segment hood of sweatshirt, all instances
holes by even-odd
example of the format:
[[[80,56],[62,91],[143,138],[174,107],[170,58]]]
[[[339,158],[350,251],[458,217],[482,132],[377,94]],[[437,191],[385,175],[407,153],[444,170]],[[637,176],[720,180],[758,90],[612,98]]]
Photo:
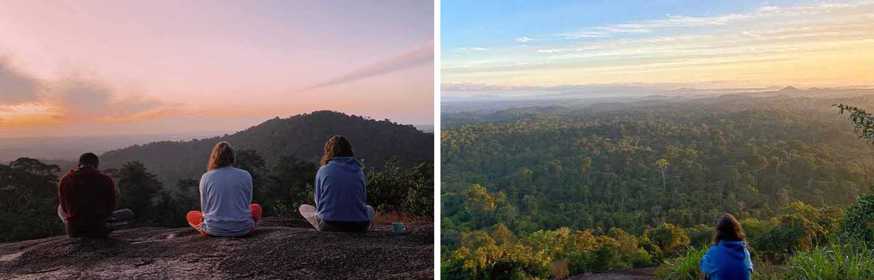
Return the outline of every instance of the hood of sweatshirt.
[[[719,247],[721,247],[724,254],[732,258],[737,259],[744,259],[746,255],[745,254],[745,241],[732,241],[720,240],[719,243]]]
[[[334,157],[330,160],[329,165],[333,165],[337,168],[346,171],[357,171],[362,168],[361,164],[353,157]]]

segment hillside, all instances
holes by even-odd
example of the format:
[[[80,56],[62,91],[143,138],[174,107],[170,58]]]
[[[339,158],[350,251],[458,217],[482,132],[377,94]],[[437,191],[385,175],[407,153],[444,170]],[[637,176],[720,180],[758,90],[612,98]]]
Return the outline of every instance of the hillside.
[[[85,151],[90,151],[98,154],[113,150],[124,148],[132,145],[143,144],[159,141],[178,141],[222,135],[222,132],[204,132],[192,132],[176,134],[143,134],[121,135],[80,136],[50,137],[7,137],[7,135],[0,135],[0,162],[7,163],[21,157],[36,158],[46,162],[56,162],[75,161]],[[96,131],[105,133],[110,131]]]
[[[409,224],[410,235],[395,236],[390,233],[390,226],[378,226],[375,231],[364,234],[336,233],[319,233],[298,221],[267,218],[253,236],[241,238],[208,238],[200,236],[191,228],[136,228],[114,232],[111,239],[72,239],[62,236],[10,243],[0,244],[0,279],[273,279],[433,279],[433,227],[429,224]]]
[[[442,245],[445,276],[486,278],[517,273],[537,277],[599,273],[654,266],[708,244],[714,220],[726,211],[743,220],[758,263],[779,264],[796,250],[808,250],[835,231],[842,209],[871,191],[874,180],[874,146],[859,139],[845,115],[840,115],[833,104],[849,104],[865,108],[874,107],[873,96],[820,96],[735,94],[667,100],[634,99],[619,103],[517,108],[494,112],[469,112],[443,115],[442,148]],[[816,231],[798,225],[818,225]],[[490,260],[470,266],[469,261]]]
[[[129,161],[140,161],[167,185],[173,184],[180,179],[197,179],[205,170],[209,154],[213,145],[220,141],[229,141],[238,150],[248,149],[253,150],[263,157],[268,167],[272,166],[284,155],[311,162],[317,162],[322,152],[324,142],[332,135],[339,134],[345,136],[351,140],[358,158],[362,158],[368,167],[381,167],[386,161],[395,158],[405,165],[411,165],[418,162],[433,160],[433,134],[421,132],[413,126],[394,123],[387,120],[379,121],[332,111],[318,111],[307,114],[298,115],[283,119],[275,118],[234,134],[211,138],[177,142],[167,141],[133,146],[104,153],[101,157],[103,168],[117,168]]]
[[[510,228],[528,232],[541,228],[617,228],[639,233],[647,226],[666,222],[688,226],[711,222],[714,216],[726,211],[762,218],[774,215],[782,206],[797,200],[817,206],[842,206],[850,203],[872,183],[874,149],[855,135],[851,127],[830,104],[841,103],[866,105],[874,103],[872,97],[839,99],[798,97],[757,97],[728,95],[668,103],[661,102],[609,104],[609,110],[599,105],[581,107],[520,108],[485,115],[459,114],[443,117],[447,128],[442,135],[444,214],[460,218],[454,225],[464,228],[483,228],[502,221],[513,223]],[[491,216],[486,220],[469,218],[467,209],[474,203],[462,201],[475,183],[502,197],[496,208],[507,207],[506,216]],[[656,163],[663,159],[664,167]]]

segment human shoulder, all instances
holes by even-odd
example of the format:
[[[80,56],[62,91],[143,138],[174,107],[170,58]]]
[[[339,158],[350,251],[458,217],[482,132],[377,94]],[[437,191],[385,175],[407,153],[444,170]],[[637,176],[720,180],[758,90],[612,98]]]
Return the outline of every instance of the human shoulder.
[[[76,173],[76,169],[71,169],[61,178],[61,182],[65,181],[70,180],[74,177]]]
[[[720,246],[717,242],[716,244],[711,244],[709,245],[707,251],[706,249],[705,255],[709,255],[713,253],[715,251],[720,250]]]
[[[332,168],[330,161],[328,164],[322,165],[318,168],[317,173],[318,174],[330,171]]]
[[[207,179],[213,175],[211,174],[214,174],[216,170],[209,170],[205,172],[204,172],[201,177],[201,180],[203,180]]]
[[[112,177],[101,172],[98,172],[100,178],[101,177],[103,181],[109,184],[113,184],[114,182],[112,178]]]
[[[233,174],[239,176],[251,176],[251,174],[246,170],[239,168],[231,166],[227,167],[221,168],[216,170],[218,171],[225,172],[228,174]]]

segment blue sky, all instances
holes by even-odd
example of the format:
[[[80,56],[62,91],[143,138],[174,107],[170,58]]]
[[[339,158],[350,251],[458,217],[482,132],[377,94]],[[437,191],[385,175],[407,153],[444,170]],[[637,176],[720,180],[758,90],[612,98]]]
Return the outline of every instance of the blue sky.
[[[749,0],[715,1],[690,1],[668,0],[636,1],[621,0],[615,1],[522,1],[518,0],[506,1],[489,0],[485,1],[448,0],[441,2],[441,19],[442,43],[444,49],[453,49],[471,45],[488,46],[535,34],[571,32],[581,28],[645,20],[662,19],[669,15],[698,16],[715,16],[732,13],[738,13],[755,10],[763,6],[808,3],[813,1],[757,1]]]
[[[442,77],[444,89],[470,91],[477,88],[552,87],[573,85],[636,84],[668,85],[674,87],[764,87],[791,84],[802,86],[838,86],[874,83],[870,67],[861,67],[858,62],[874,62],[874,2],[866,0],[836,1],[562,1],[446,1],[441,2]],[[832,67],[820,67],[824,63]]]

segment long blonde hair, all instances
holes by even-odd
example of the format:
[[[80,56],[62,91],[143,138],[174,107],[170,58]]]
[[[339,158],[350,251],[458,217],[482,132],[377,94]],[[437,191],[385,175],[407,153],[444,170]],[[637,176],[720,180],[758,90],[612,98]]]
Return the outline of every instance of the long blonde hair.
[[[209,159],[208,166],[208,170],[212,170],[232,165],[235,161],[234,151],[231,146],[228,142],[223,141],[216,144],[213,148]]]

